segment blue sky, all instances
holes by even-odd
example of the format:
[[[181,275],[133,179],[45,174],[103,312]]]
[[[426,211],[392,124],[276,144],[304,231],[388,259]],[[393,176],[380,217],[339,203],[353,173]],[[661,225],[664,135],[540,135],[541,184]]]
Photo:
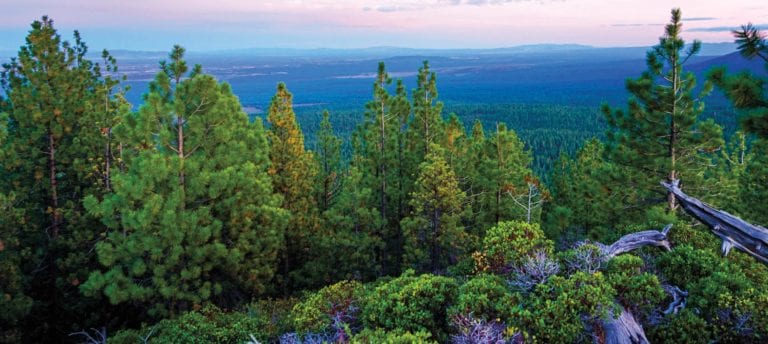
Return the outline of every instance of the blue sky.
[[[729,30],[747,22],[763,25],[768,22],[768,2],[755,0],[710,1],[702,0],[671,1],[665,0],[411,0],[285,0],[281,1],[243,0],[121,0],[3,0],[3,10],[0,14],[0,50],[15,50],[21,45],[30,22],[44,14],[51,16],[65,37],[71,37],[71,30],[78,29],[92,49],[166,50],[176,42],[194,51],[218,50],[257,47],[308,48],[356,48],[376,46],[395,46],[421,48],[487,48],[542,43],[573,43],[600,46],[645,46],[654,44],[662,32],[662,25],[667,22],[671,7],[681,7],[685,18],[686,38],[714,42],[732,41]]]

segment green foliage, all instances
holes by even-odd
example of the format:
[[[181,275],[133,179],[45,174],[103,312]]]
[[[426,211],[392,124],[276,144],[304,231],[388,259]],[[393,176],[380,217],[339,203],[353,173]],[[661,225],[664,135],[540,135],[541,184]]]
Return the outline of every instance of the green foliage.
[[[363,320],[366,327],[390,330],[421,331],[426,330],[440,340],[447,340],[447,310],[454,302],[458,289],[458,284],[451,278],[426,274],[416,277],[411,269],[399,277],[384,283],[373,289],[366,300],[363,310]]]
[[[627,309],[638,310],[642,313],[633,312],[636,316],[642,314],[648,315],[658,305],[665,299],[666,295],[657,276],[649,272],[645,271],[645,264],[641,258],[629,254],[625,254],[611,259],[608,263],[605,274],[608,282],[616,292],[618,301]]]
[[[271,162],[269,173],[272,178],[275,192],[283,196],[282,206],[292,214],[285,231],[284,245],[280,250],[280,270],[276,280],[284,291],[297,287],[316,285],[319,281],[308,279],[301,269],[304,262],[309,261],[307,253],[310,249],[310,241],[320,225],[316,200],[313,196],[313,182],[318,173],[318,167],[312,153],[305,151],[303,134],[296,120],[293,108],[293,97],[284,83],[279,83],[270,104],[267,119],[270,125],[268,135],[270,145],[269,156]]]
[[[460,286],[455,304],[448,311],[449,316],[462,315],[467,315],[471,314],[473,318],[488,321],[493,321],[508,322],[522,298],[519,294],[512,293],[509,289],[506,281],[499,276],[486,274],[482,274],[472,278]]]
[[[711,160],[711,153],[723,147],[722,130],[713,120],[699,121],[705,105],[701,100],[712,88],[707,82],[699,94],[695,94],[696,80],[694,74],[683,69],[685,63],[701,49],[701,43],[695,40],[684,53],[685,43],[680,36],[682,29],[680,9],[673,9],[671,19],[657,45],[648,52],[646,61],[648,69],[638,79],[629,79],[626,86],[632,96],[628,102],[628,109],[612,111],[606,104],[602,108],[610,128],[606,133],[608,154],[615,163],[631,167],[621,186],[638,192],[637,201],[656,198],[663,192],[658,181],[682,180],[683,185],[691,192],[708,189],[702,177],[703,163]],[[668,196],[668,209],[671,213],[676,208],[674,196]]]
[[[404,262],[409,265],[422,271],[436,272],[446,268],[451,263],[456,261],[458,256],[466,251],[467,244],[470,240],[459,222],[463,209],[465,195],[458,187],[458,181],[455,174],[450,168],[442,155],[443,153],[437,145],[433,145],[426,157],[426,161],[420,166],[420,172],[410,204],[413,210],[411,214],[402,220],[401,224],[403,228],[405,240]]]
[[[577,272],[567,278],[559,276],[552,276],[546,283],[538,285],[532,294],[524,300],[523,309],[517,314],[515,327],[522,328],[537,340],[547,343],[554,342],[572,343],[578,341],[585,332],[585,326],[590,326],[595,321],[608,318],[612,314],[616,314],[614,303],[616,293],[602,273],[589,274],[582,272]],[[587,318],[584,322],[581,317]]]
[[[109,343],[122,344],[142,342],[142,338],[148,338],[151,343],[234,343],[243,343],[252,335],[258,339],[267,339],[261,331],[260,324],[257,319],[241,312],[226,312],[210,304],[197,311],[188,312],[175,319],[169,319],[163,320],[153,326],[142,328],[138,330],[128,330],[119,332],[109,339]]]
[[[518,265],[522,263],[523,259],[538,250],[543,250],[546,252],[551,253],[553,249],[553,243],[545,237],[544,233],[540,228],[539,224],[533,224],[517,221],[510,221],[506,222],[502,222],[488,230],[482,242],[482,250],[479,254],[475,254],[477,271],[502,271],[505,267]]]
[[[677,245],[675,249],[662,255],[657,261],[656,265],[659,269],[661,274],[672,284],[687,290],[694,283],[710,275],[717,269],[721,262],[715,253],[709,250],[696,249],[688,245]]]
[[[376,343],[393,344],[426,344],[437,343],[429,332],[423,330],[414,332],[399,330],[386,331],[382,329],[365,329],[351,339],[351,343],[360,344],[372,344]]]
[[[365,296],[365,289],[361,283],[356,281],[343,281],[338,283],[325,287],[314,293],[309,294],[303,301],[299,303],[293,308],[292,315],[296,330],[301,334],[310,332],[319,333],[325,332],[329,330],[333,324],[335,318],[352,326],[356,321],[359,310],[363,307],[362,303]]]
[[[762,139],[754,143],[753,148],[754,159],[747,163],[746,168],[739,181],[739,195],[741,206],[740,212],[748,219],[759,224],[768,224],[768,197],[768,139]]]
[[[172,316],[208,301],[224,304],[229,295],[254,295],[265,291],[273,274],[277,251],[282,245],[282,235],[287,215],[279,206],[279,197],[273,194],[268,169],[266,136],[260,122],[250,123],[228,85],[217,83],[213,77],[203,74],[197,66],[186,79],[176,73],[184,69],[178,46],[170,56],[175,60],[168,66],[173,73],[160,72],[137,115],[123,122],[124,130],[141,141],[132,143],[140,149],[125,172],[113,176],[113,192],[100,201],[92,196],[85,199],[85,208],[111,230],[96,246],[99,261],[105,269],[93,271],[81,289],[89,297],[104,293],[112,304],[135,302],[145,305],[153,316]],[[155,136],[143,131],[144,122],[161,129]]]
[[[666,343],[702,343],[700,344],[710,343],[713,339],[710,329],[706,321],[697,315],[691,309],[684,309],[677,314],[671,314],[665,317],[661,324],[657,326],[649,328],[647,332],[648,338],[651,342]]]
[[[603,242],[610,240],[605,236],[609,228],[619,223],[627,223],[640,214],[627,211],[621,201],[629,195],[628,189],[617,185],[616,181],[620,179],[623,171],[618,165],[605,160],[605,146],[598,139],[591,139],[577,152],[575,157],[571,158],[563,156],[556,162],[551,174],[553,201],[546,205],[546,214],[545,229],[549,236],[554,239],[576,232],[582,233],[589,239]]]
[[[246,305],[245,313],[250,317],[254,318],[257,324],[258,332],[264,340],[274,340],[278,338],[283,334],[294,330],[294,323],[292,314],[292,310],[299,301],[293,298],[286,299],[264,299],[256,301]],[[257,333],[252,334],[257,336]]]

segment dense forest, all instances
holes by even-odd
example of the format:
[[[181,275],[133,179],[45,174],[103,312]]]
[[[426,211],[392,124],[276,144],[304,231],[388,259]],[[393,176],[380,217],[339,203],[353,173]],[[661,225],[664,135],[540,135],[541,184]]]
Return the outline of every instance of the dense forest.
[[[709,71],[704,81],[686,69],[686,63],[700,51],[700,41],[684,44],[680,11],[675,9],[656,46],[647,53],[647,71],[626,80],[627,104],[602,104],[601,116],[579,123],[567,111],[586,111],[581,107],[561,107],[562,117],[544,116],[537,107],[484,109],[482,104],[445,106],[440,100],[437,76],[426,60],[418,67],[417,88],[409,90],[380,63],[362,119],[347,140],[338,135],[327,110],[317,122],[310,145],[297,121],[289,85],[280,82],[263,117],[248,116],[229,85],[206,73],[203,65],[187,65],[184,47],[174,46],[135,110],[126,98],[126,79],[107,50],[96,62],[89,59],[87,46],[76,31],[72,41],[63,40],[48,17],[34,22],[17,56],[2,66],[0,121],[0,342],[173,343],[585,343],[765,343],[768,331],[768,266],[738,242],[721,241],[723,230],[687,213],[689,200],[659,184],[679,185],[685,193],[752,223],[768,225],[768,80],[746,72],[734,74],[721,67]],[[734,34],[743,57],[768,62],[768,43],[759,29],[747,24]],[[715,89],[727,96],[739,117],[704,118],[707,96]],[[538,160],[534,156],[564,142],[573,142],[558,159]],[[470,124],[452,114],[459,109],[478,114]],[[594,139],[582,128],[599,124],[606,132]],[[504,114],[515,113],[521,126],[507,127]],[[739,130],[722,129],[736,122]]]

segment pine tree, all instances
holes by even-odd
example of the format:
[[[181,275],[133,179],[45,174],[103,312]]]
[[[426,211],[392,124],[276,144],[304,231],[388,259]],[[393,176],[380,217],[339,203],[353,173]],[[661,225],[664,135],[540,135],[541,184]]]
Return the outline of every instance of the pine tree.
[[[293,97],[284,83],[279,83],[270,105],[267,119],[270,124],[269,133],[271,167],[270,171],[276,192],[283,196],[283,207],[292,214],[285,232],[285,244],[280,253],[280,271],[278,282],[284,293],[288,293],[290,289],[302,284],[311,284],[315,281],[305,280],[299,270],[306,261],[312,235],[317,231],[319,224],[317,208],[313,194],[313,183],[317,174],[317,168],[313,155],[305,150],[303,134],[296,120],[292,105]]]
[[[458,255],[464,252],[468,243],[467,236],[460,222],[464,207],[465,194],[459,188],[458,180],[443,156],[444,152],[442,148],[436,144],[432,144],[426,157],[425,162],[421,164],[418,177],[410,203],[413,210],[410,215],[402,220],[405,237],[405,252],[404,263],[424,271],[439,272],[450,264],[455,264],[458,259]]]
[[[12,200],[0,239],[7,243],[8,254],[20,263],[14,271],[22,271],[26,276],[22,281],[25,294],[35,299],[35,309],[30,314],[36,316],[34,328],[27,331],[24,341],[41,341],[59,336],[58,331],[67,331],[72,323],[92,324],[106,313],[100,300],[85,300],[79,297],[78,286],[97,263],[92,249],[93,243],[99,240],[101,232],[86,215],[82,205],[83,198],[90,193],[105,193],[106,189],[92,185],[93,163],[102,153],[94,154],[91,143],[97,142],[102,135],[100,128],[93,125],[96,104],[120,102],[111,92],[118,87],[118,81],[108,81],[101,76],[99,67],[86,58],[87,46],[76,31],[73,44],[61,39],[49,17],[34,22],[17,57],[5,65],[0,82],[7,97],[2,106],[8,116],[2,119],[7,136],[0,155],[0,193],[7,200]]]
[[[547,230],[553,237],[563,234],[572,234],[583,233],[592,240],[605,241],[614,240],[605,236],[608,229],[613,227],[617,224],[633,221],[632,212],[624,207],[624,199],[632,197],[632,191],[622,187],[614,181],[621,172],[616,166],[605,159],[605,147],[598,139],[591,139],[576,154],[574,158],[563,155],[555,165],[551,174],[552,196],[553,202],[547,206],[546,224]],[[575,233],[563,233],[567,229]]]
[[[527,189],[526,178],[532,176],[532,172],[529,167],[531,162],[530,153],[525,150],[524,144],[512,130],[508,130],[504,124],[497,123],[496,132],[493,136],[485,140],[484,153],[485,158],[479,166],[478,180],[477,184],[481,189],[479,203],[481,213],[479,227],[487,229],[503,221],[525,220],[525,212],[516,206],[513,198],[518,196],[522,190]]]
[[[438,144],[442,142],[443,129],[441,113],[443,106],[442,102],[437,101],[438,95],[436,83],[436,73],[431,71],[428,62],[425,60],[417,75],[417,88],[413,91],[412,98],[414,115],[409,124],[409,146],[411,159],[415,161],[415,166],[419,166],[429,152],[432,143]]]
[[[229,85],[219,83],[197,65],[187,76],[182,48],[176,46],[170,56],[172,60],[155,78],[135,119],[117,125],[127,132],[147,129],[135,123],[144,123],[154,131],[133,133],[127,136],[147,141],[130,143],[136,147],[144,147],[133,159],[126,171],[112,174],[112,193],[100,200],[92,196],[86,199],[85,204],[91,214],[98,217],[109,230],[105,240],[96,245],[99,260],[105,269],[93,272],[81,289],[88,295],[105,294],[113,304],[128,302],[145,305],[152,316],[173,316],[209,301],[228,306],[231,300],[264,292],[274,272],[278,249],[282,247],[283,230],[288,214],[279,207],[280,198],[274,194],[268,172],[268,148],[265,131],[259,122],[249,123]]]
[[[709,158],[699,152],[712,152],[722,146],[722,129],[711,120],[701,122],[699,118],[704,106],[700,100],[712,87],[707,83],[700,94],[694,94],[696,80],[695,75],[682,69],[688,60],[699,52],[702,44],[697,40],[683,53],[685,45],[680,35],[682,28],[680,9],[673,9],[670,23],[666,26],[664,35],[656,46],[648,52],[646,62],[649,69],[638,78],[627,80],[627,89],[633,96],[628,102],[628,111],[612,110],[605,104],[602,110],[609,124],[607,134],[607,149],[612,160],[619,164],[632,167],[634,172],[628,180],[638,183],[623,186],[643,190],[650,199],[654,193],[664,192],[658,183],[663,180],[670,181],[679,179],[692,192],[704,182],[700,179],[702,166]],[[673,213],[677,207],[674,195],[667,193],[667,210]]]
[[[323,114],[323,119],[320,124],[320,127],[317,133],[317,139],[315,151],[315,156],[319,170],[317,176],[316,189],[317,201],[319,212],[323,213],[332,207],[341,190],[342,184],[342,173],[341,148],[342,140],[335,135],[330,120],[330,116],[327,110]]]

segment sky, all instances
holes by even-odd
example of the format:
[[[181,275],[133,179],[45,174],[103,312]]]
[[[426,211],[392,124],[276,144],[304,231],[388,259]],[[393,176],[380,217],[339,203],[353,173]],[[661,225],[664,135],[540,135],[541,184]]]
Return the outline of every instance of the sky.
[[[0,51],[15,51],[22,44],[30,23],[45,14],[53,18],[57,28],[65,38],[70,38],[73,30],[78,29],[91,49],[167,51],[173,44],[180,44],[192,51],[210,51],[249,48],[359,48],[385,46],[420,48],[492,48],[531,44],[582,44],[596,46],[649,46],[655,44],[669,19],[671,7],[681,7],[684,20],[684,39],[699,39],[705,42],[728,42],[733,40],[729,31],[749,22],[768,29],[768,0],[691,0],[681,1],[657,0],[331,0],[0,0]]]

